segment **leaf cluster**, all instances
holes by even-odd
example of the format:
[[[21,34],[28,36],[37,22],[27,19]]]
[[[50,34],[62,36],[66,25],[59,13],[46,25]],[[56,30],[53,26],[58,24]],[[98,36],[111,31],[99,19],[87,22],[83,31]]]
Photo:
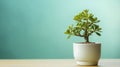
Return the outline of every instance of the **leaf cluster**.
[[[95,17],[94,16],[92,13],[89,13],[89,10],[85,9],[87,10],[84,10],[78,14],[79,15],[74,16],[74,20],[76,21],[75,25],[72,25],[68,26],[67,30],[63,33],[68,34],[68,37],[66,38],[70,38],[72,36],[70,35],[78,36],[86,38],[90,38],[88,37],[93,34],[94,33],[95,33],[99,36],[101,36],[100,32],[101,34],[101,29],[97,23],[101,21],[97,19],[99,18]]]

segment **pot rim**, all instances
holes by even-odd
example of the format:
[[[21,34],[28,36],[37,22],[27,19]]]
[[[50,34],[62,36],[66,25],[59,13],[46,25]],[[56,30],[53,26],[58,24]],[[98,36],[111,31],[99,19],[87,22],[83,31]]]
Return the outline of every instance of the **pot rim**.
[[[88,42],[90,43],[82,42],[75,42],[72,44],[83,45],[101,45],[101,43],[99,42]]]

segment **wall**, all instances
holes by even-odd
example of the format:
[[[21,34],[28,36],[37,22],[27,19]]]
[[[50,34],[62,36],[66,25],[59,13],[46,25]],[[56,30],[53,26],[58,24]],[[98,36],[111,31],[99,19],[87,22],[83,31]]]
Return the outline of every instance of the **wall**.
[[[102,58],[120,58],[120,32],[120,25],[119,27],[120,21],[120,1],[118,0],[0,0],[0,58],[3,59],[10,59],[15,58],[13,59],[36,58],[43,58],[41,59],[48,58],[73,58],[72,51],[72,43],[75,42],[83,41],[83,39],[82,38],[74,37],[68,40],[66,38],[67,36],[63,34],[69,24],[73,24],[75,22],[72,20],[74,16],[75,15],[84,9],[88,9],[98,17],[101,21],[100,26],[101,26],[103,30],[101,38],[95,35],[91,36],[91,41],[95,41],[103,43],[102,44]]]

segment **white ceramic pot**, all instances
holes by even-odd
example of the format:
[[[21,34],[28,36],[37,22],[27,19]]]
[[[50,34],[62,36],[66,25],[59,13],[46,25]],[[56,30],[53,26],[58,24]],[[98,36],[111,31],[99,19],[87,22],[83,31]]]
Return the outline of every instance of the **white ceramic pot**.
[[[74,57],[76,61],[77,64],[80,65],[97,65],[100,58],[101,52],[101,43],[84,43],[80,42],[82,43],[73,43],[73,49]]]

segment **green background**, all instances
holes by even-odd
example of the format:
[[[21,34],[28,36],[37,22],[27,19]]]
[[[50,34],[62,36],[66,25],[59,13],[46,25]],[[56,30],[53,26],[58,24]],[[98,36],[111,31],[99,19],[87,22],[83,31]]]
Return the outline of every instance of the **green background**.
[[[88,9],[98,17],[101,21],[100,25],[102,28],[102,36],[100,37],[93,35],[91,37],[91,41],[101,42],[102,44],[102,58],[120,58],[120,0],[0,0],[0,58],[3,59],[25,59],[38,58],[42,59],[49,58],[73,58],[72,43],[74,42],[85,41],[81,38],[77,37],[72,37],[72,38],[68,40],[66,39],[67,35],[63,34],[69,24],[74,24],[73,16],[77,14],[84,9]]]

